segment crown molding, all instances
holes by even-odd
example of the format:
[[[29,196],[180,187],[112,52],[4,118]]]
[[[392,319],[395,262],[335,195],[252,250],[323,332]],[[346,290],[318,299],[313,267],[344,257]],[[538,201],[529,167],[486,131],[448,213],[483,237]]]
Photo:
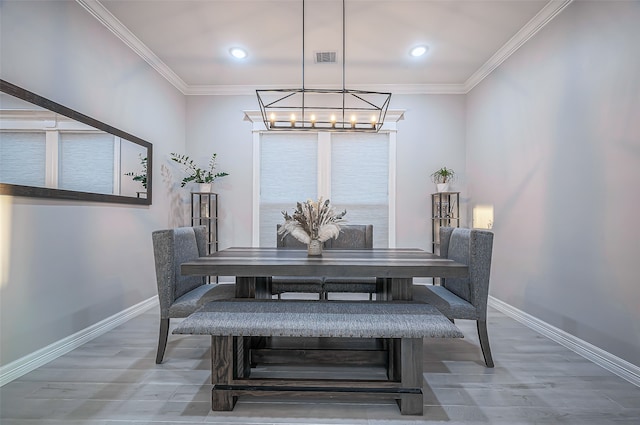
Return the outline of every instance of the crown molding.
[[[162,76],[184,94],[188,89],[188,85],[168,66],[159,58],[120,21],[112,14],[97,0],[75,0],[78,3],[144,60]]]
[[[404,94],[466,94],[466,90],[464,84],[379,84],[365,85],[360,84],[356,85],[347,85],[347,89],[368,91],[389,92],[395,95]],[[277,86],[269,85],[254,86],[250,85],[200,85],[198,86],[189,86],[183,93],[186,95],[255,95],[256,90],[283,89],[293,89],[300,88],[300,85],[281,85]],[[306,87],[316,89],[340,89],[342,86],[315,85],[312,87]]]
[[[462,84],[374,84],[365,86],[361,85],[348,86],[349,89],[388,92],[395,94],[466,94],[484,79],[570,4],[574,0],[550,0],[546,5],[486,62]],[[168,66],[159,58],[123,24],[102,5],[99,0],[75,0],[86,10],[113,33],[160,74],[185,95],[254,95],[256,89],[285,88],[296,88],[296,85],[280,86],[220,85],[188,85]],[[313,88],[337,88],[330,86]]]
[[[550,0],[545,6],[506,43],[486,62],[464,83],[465,93],[469,92],[489,75],[501,64],[512,55],[532,37],[569,5],[574,0]]]

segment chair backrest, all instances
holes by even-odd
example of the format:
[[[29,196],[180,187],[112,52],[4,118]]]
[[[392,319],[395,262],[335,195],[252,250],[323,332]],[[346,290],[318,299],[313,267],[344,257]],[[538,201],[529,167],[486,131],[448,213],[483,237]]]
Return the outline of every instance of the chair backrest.
[[[371,249],[373,246],[373,224],[364,225],[348,224],[342,226],[339,235],[336,239],[330,239],[324,242],[324,249]],[[277,248],[283,248],[307,249],[307,245],[299,241],[289,234],[285,236],[277,235]],[[281,225],[277,224],[277,230],[279,230]]]
[[[278,248],[287,248],[302,249],[306,249],[307,245],[301,242],[296,239],[290,234],[283,236],[277,233],[282,225],[277,223],[276,235],[277,245]]]
[[[447,289],[475,306],[480,320],[486,318],[492,253],[493,233],[485,230],[460,228],[442,227],[440,231],[440,255],[469,266],[469,276],[464,278],[448,278],[443,280],[443,284]]]
[[[325,243],[326,248],[333,249],[373,249],[373,225],[369,224],[365,225],[353,224],[347,224],[342,227],[338,237],[335,239],[330,239]]]
[[[204,284],[206,278],[198,276],[183,276],[180,271],[180,264],[206,255],[206,226],[197,226],[195,227],[183,227],[171,229],[154,231],[152,235],[158,292],[161,314],[161,318],[167,318],[169,308],[176,299],[188,292]]]

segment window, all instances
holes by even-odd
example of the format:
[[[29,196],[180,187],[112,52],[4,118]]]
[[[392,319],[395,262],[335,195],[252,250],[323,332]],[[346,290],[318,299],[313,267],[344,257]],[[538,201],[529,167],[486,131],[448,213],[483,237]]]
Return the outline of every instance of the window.
[[[297,201],[317,198],[317,162],[318,149],[317,136],[313,134],[301,135],[295,134],[270,133],[262,135],[260,166],[260,246],[276,246],[276,232],[277,224],[283,222],[281,211],[286,210],[291,211]]]
[[[106,133],[78,132],[60,132],[59,145],[59,187],[63,189],[109,194],[114,193],[114,167],[115,145],[114,136]]]
[[[347,209],[346,221],[355,224],[374,224],[374,247],[393,247],[393,217],[394,195],[390,190],[394,176],[392,158],[393,147],[391,133],[309,133],[269,132],[258,134],[256,162],[259,203],[254,225],[258,228],[257,242],[259,246],[276,246],[276,226],[283,221],[282,210],[292,212],[297,202],[308,199],[329,198],[338,210]],[[256,237],[254,229],[254,242]]]
[[[331,139],[331,201],[340,209],[347,208],[347,221],[358,224],[373,224],[374,232],[374,247],[388,247],[389,221],[389,140],[388,134],[348,133],[335,133]]]
[[[30,132],[2,131],[0,134],[0,181],[5,183],[14,184],[36,186],[45,186],[46,141],[46,137],[45,132]]]
[[[0,182],[12,184],[62,189],[103,194],[120,194],[121,177],[121,139],[111,134],[103,132],[61,116],[36,110],[13,112],[3,117],[0,134]]]

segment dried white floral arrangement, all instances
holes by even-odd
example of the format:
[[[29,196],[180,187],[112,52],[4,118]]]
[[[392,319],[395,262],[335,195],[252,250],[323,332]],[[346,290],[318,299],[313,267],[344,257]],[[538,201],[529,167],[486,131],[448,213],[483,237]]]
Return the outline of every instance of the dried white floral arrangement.
[[[348,212],[345,210],[337,215],[328,198],[325,202],[321,197],[318,201],[307,200],[303,203],[298,202],[296,209],[292,216],[285,211],[282,212],[285,220],[284,224],[279,228],[278,234],[285,236],[290,233],[294,238],[303,243],[308,244],[315,239],[323,242],[331,238],[337,238],[340,232],[341,226],[345,221],[343,217]]]

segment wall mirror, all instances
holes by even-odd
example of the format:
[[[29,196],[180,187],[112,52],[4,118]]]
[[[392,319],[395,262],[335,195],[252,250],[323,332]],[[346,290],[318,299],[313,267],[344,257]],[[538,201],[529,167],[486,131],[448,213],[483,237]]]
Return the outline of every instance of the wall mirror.
[[[3,80],[0,80],[0,194],[22,196],[147,205],[152,205],[152,144]]]

